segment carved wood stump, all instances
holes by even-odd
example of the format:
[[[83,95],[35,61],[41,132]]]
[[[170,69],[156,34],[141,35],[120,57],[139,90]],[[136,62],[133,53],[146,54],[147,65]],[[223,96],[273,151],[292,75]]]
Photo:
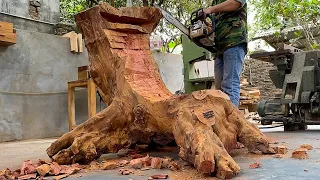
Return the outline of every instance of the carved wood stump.
[[[232,104],[227,95],[220,91],[210,90],[194,92],[190,95],[172,95],[161,80],[158,67],[153,58],[149,46],[149,38],[162,16],[158,9],[149,7],[136,7],[116,9],[107,4],[101,4],[77,15],[76,20],[77,24],[84,36],[86,46],[89,54],[90,68],[90,73],[105,103],[110,106],[85,122],[72,131],[63,135],[47,149],[47,153],[52,159],[60,164],[66,164],[78,162],[89,162],[97,158],[104,153],[111,153],[135,144],[155,144],[165,146],[175,141],[180,148],[179,156],[184,160],[194,165],[200,173],[212,173],[222,179],[230,178],[239,172],[240,168],[227,152],[235,148],[238,141],[244,144],[251,152],[274,153],[265,137],[256,126],[246,121],[240,111]]]

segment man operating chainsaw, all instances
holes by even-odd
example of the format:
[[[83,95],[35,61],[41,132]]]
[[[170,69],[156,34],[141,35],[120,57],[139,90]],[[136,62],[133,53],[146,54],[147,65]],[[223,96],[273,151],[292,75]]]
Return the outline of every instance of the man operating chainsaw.
[[[240,76],[245,56],[247,52],[247,5],[246,0],[214,0],[212,6],[204,10],[205,18],[207,14],[213,14],[215,18],[215,47],[217,51],[218,51],[214,69],[215,73],[215,88],[221,90],[227,94],[228,94],[231,100],[234,105],[239,106],[240,92]]]

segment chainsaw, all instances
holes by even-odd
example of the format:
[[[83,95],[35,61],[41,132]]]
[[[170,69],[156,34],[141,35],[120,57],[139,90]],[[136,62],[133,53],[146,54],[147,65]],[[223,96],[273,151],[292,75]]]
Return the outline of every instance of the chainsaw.
[[[159,6],[155,5],[156,8],[160,9],[161,12],[165,19],[170,23],[176,27],[182,32],[189,37],[189,39],[197,45],[213,53],[216,53],[215,44],[214,39],[215,35],[214,31],[215,23],[213,16],[208,14],[206,16],[202,7],[199,10],[195,11],[191,14],[190,20],[191,24],[187,27],[183,25],[180,21],[175,18],[168,12]]]

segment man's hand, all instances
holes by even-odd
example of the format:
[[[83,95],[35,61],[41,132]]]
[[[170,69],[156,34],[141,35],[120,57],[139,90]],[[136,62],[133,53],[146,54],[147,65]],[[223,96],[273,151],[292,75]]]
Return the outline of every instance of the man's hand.
[[[208,8],[203,10],[204,16],[205,17],[207,17],[207,14],[211,14],[211,10]]]
[[[199,10],[198,12],[198,16],[201,20],[205,20],[206,19],[208,14],[212,14],[206,9],[202,9],[204,10]]]
[[[210,14],[212,13],[210,9],[211,8],[206,8],[208,9],[204,9],[204,13],[205,15]]]

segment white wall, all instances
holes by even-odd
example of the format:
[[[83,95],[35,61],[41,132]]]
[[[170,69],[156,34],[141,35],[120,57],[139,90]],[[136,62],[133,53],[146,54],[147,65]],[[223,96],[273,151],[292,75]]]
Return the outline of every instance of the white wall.
[[[157,63],[159,67],[162,79],[169,90],[174,94],[175,92],[184,88],[183,63],[182,55],[176,54],[161,53],[157,52],[153,52],[153,56]]]

